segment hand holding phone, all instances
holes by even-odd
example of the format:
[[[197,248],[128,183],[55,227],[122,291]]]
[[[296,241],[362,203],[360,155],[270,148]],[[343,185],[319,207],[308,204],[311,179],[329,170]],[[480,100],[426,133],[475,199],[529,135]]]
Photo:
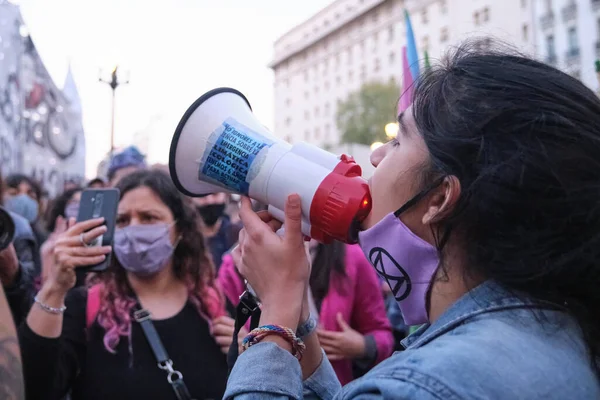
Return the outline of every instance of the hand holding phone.
[[[117,210],[120,194],[119,190],[114,188],[108,189],[87,189],[82,192],[77,220],[79,222],[86,221],[98,218],[104,218],[104,223],[106,230],[102,235],[95,236],[91,243],[86,243],[87,247],[93,247],[112,246],[113,242],[116,222]],[[110,252],[105,259],[95,264],[83,268],[88,271],[92,271],[96,272],[106,270],[110,264],[111,254]]]

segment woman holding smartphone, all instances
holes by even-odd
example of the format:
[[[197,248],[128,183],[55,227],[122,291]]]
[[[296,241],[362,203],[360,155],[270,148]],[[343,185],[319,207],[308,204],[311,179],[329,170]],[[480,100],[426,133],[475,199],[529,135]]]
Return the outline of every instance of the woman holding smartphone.
[[[185,204],[168,176],[160,171],[139,171],[124,178],[118,185],[121,195],[118,208],[114,246],[90,247],[86,245],[106,231],[102,218],[75,223],[71,220],[68,230],[57,239],[54,251],[55,262],[35,301],[26,321],[19,329],[28,399],[62,399],[70,390],[72,400],[92,399],[175,398],[174,390],[185,391],[191,396],[184,398],[220,399],[224,391],[227,374],[226,360],[221,347],[226,347],[232,339],[219,335],[220,326],[228,324],[222,296],[215,286],[213,266],[205,251],[203,239],[196,226],[194,212]],[[100,263],[113,250],[110,267],[99,276],[100,283],[90,288],[82,287],[69,292],[75,283],[75,269]],[[156,339],[161,342],[169,358],[159,366],[155,355]],[[156,333],[151,341],[146,330],[149,319]]]

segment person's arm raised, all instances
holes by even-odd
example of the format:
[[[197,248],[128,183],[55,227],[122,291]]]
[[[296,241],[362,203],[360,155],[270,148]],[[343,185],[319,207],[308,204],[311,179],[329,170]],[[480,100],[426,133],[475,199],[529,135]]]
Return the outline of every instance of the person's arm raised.
[[[304,236],[301,231],[301,203],[298,195],[290,195],[286,203],[285,218],[285,232],[282,238],[275,233],[283,225],[266,213],[254,214],[248,198],[243,198],[240,213],[244,228],[240,233],[239,245],[232,254],[241,274],[247,279],[261,301],[261,325],[272,324],[286,327],[295,331],[300,323],[308,318],[308,304],[305,297],[310,275],[310,264],[304,246]],[[305,389],[313,390],[311,397],[331,398],[340,386],[330,365],[324,358],[315,333],[304,338],[306,349],[299,365],[295,362],[288,342],[274,335],[266,336],[262,342],[251,347],[240,356],[229,379],[225,398],[248,399],[254,398],[269,399],[292,398],[306,398]],[[308,377],[308,385],[302,386],[302,379]],[[318,393],[310,387],[318,388]]]
[[[0,285],[0,398],[10,400],[21,400],[25,399],[21,359],[18,340],[10,309],[8,305],[2,285]]]
[[[60,336],[62,330],[63,316],[61,311],[64,306],[64,300],[68,291],[73,287],[76,281],[75,268],[81,266],[94,265],[104,260],[106,256],[111,250],[111,246],[95,247],[86,247],[84,243],[89,243],[99,236],[106,232],[106,225],[97,226],[104,222],[103,217],[74,224],[56,240],[54,251],[54,264],[49,273],[48,277],[36,297],[37,301],[31,309],[27,317],[26,323],[35,334],[48,338],[56,338]]]

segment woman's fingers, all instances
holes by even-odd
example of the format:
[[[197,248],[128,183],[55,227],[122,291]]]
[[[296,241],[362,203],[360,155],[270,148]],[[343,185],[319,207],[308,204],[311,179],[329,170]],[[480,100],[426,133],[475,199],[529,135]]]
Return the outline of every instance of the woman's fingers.
[[[70,236],[80,235],[80,234],[90,230],[104,223],[104,217],[97,218],[88,220],[76,223],[68,228],[67,234]],[[73,218],[69,220],[70,225],[74,220]]]
[[[57,243],[61,245],[75,247],[80,247],[84,245],[92,242],[98,237],[106,233],[107,229],[108,228],[104,225],[95,228],[87,232],[74,236],[64,236],[58,239]],[[81,242],[83,238],[83,243]]]
[[[98,264],[106,259],[106,255],[98,255],[100,256],[80,257],[71,257],[70,264],[71,265],[75,267],[83,267]]]
[[[215,340],[218,345],[223,348],[227,348],[232,342],[232,337],[222,336],[214,336]]]
[[[71,256],[82,257],[90,257],[109,254],[112,250],[111,246],[103,246],[85,247],[79,246],[81,247],[75,247],[69,248],[69,253]]]
[[[221,324],[214,324],[212,328],[212,332],[214,336],[222,335],[232,337],[232,336],[234,332],[234,327],[229,325]]]
[[[340,354],[327,354],[327,357],[329,361],[336,361],[343,360],[344,358],[344,356]]]

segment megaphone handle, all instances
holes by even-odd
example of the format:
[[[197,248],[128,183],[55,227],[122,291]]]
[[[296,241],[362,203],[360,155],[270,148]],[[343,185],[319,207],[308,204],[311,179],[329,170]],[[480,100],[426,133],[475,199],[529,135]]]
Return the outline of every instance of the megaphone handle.
[[[285,220],[285,212],[271,205],[268,205],[268,212],[276,219],[282,222]],[[311,227],[310,223],[306,219],[303,214],[302,219],[301,228],[303,235],[310,237]],[[284,227],[281,227],[277,232],[278,235],[282,236]]]

